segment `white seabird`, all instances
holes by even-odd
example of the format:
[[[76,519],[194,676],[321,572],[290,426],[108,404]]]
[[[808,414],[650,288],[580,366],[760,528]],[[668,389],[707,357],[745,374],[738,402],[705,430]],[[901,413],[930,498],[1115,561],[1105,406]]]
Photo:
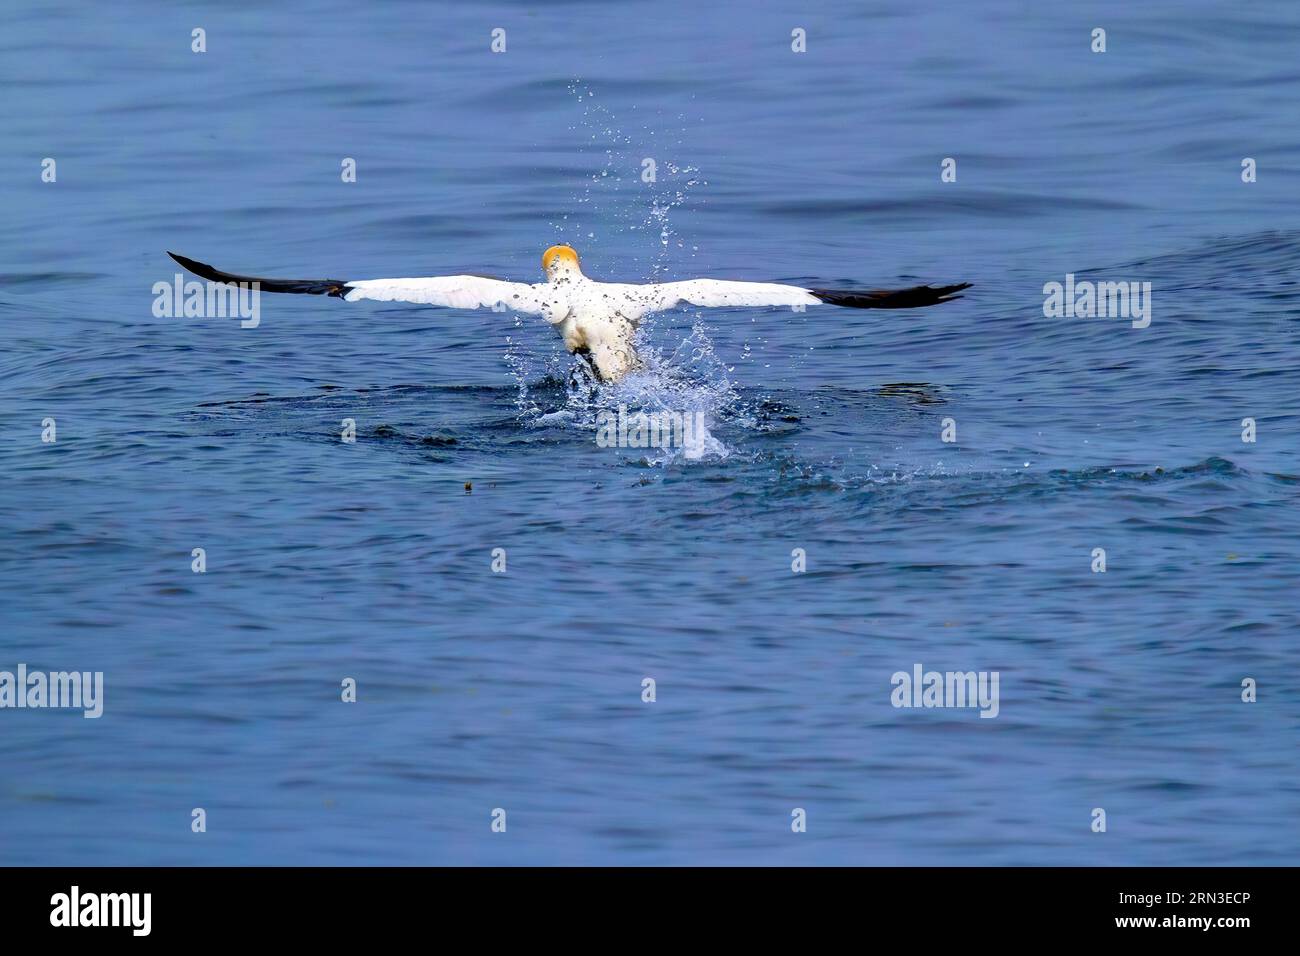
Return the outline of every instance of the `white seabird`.
[[[459,309],[491,308],[540,315],[557,330],[569,352],[587,356],[599,377],[606,382],[616,382],[640,364],[633,344],[637,324],[644,316],[685,303],[699,307],[790,307],[828,304],[847,307],[889,309],[923,307],[958,298],[970,283],[876,291],[812,289],[791,285],[705,278],[649,284],[606,283],[589,278],[582,273],[577,252],[566,244],[549,247],[541,257],[545,281],[531,284],[473,275],[359,280],[283,280],[232,274],[174,253],[167,253],[185,269],[211,282],[257,284],[261,291],[326,295],[351,300],[399,301]]]

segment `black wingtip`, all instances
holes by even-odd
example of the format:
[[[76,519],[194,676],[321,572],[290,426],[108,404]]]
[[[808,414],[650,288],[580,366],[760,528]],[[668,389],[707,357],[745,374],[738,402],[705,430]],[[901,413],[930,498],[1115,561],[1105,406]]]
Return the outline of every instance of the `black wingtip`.
[[[344,297],[351,288],[346,280],[324,279],[311,279],[307,280],[266,278],[233,274],[219,270],[209,264],[197,261],[167,250],[170,257],[188,271],[210,281],[240,285],[257,283],[261,291],[284,293],[309,294],[322,294],[334,297]]]
[[[200,270],[216,271],[212,266],[198,262],[176,253],[168,251],[167,255],[180,265],[188,270],[197,274],[201,274]]]
[[[822,302],[845,307],[862,309],[873,308],[887,309],[918,308],[955,300],[964,297],[956,293],[972,287],[972,283],[959,283],[946,286],[919,286],[905,289],[870,291],[813,289],[808,290]]]
[[[188,271],[202,278],[217,282],[236,281],[237,277],[230,277],[210,264],[198,261],[173,252],[168,250],[167,255]]]

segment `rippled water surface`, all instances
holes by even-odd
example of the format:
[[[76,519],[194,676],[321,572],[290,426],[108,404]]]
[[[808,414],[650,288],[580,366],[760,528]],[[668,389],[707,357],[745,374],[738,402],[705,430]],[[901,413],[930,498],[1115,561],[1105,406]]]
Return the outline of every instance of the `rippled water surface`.
[[[719,863],[1282,864],[1299,855],[1300,379],[1300,10],[1293,4],[822,3],[810,10],[669,3],[350,4],[330,0],[265,9],[208,4],[7,4],[1,13],[0,262],[0,668],[104,671],[105,715],[0,709],[0,863]],[[854,286],[973,281],[965,299],[922,311],[675,310],[645,329],[647,368],[615,388],[585,388],[553,333],[535,318],[302,296],[263,296],[259,328],[220,318],[155,318],[151,285],[176,273],[166,249],[253,274],[343,278],[471,272],[537,280],[542,248],[571,242],[594,277],[630,281],[699,275]],[[703,413],[711,443],[702,457],[597,447],[598,413],[620,406]],[[1042,285],[1066,276],[1151,282],[1152,322],[1044,318]],[[914,666],[1000,673],[1000,712],[894,709],[889,678]],[[957,159],[957,182],[939,182],[942,158]],[[190,832],[192,808],[207,809],[207,833]],[[358,681],[358,703],[339,702],[345,677]],[[1096,26],[1107,28],[1107,53],[1088,50]],[[507,833],[489,831],[494,807],[508,811]],[[1242,157],[1257,160],[1258,182],[1241,182]],[[790,832],[794,807],[808,811],[807,833]],[[790,51],[793,28],[807,30],[808,53]],[[207,53],[190,52],[193,28],[207,30]],[[488,51],[494,27],[506,29],[506,53]],[[57,160],[57,183],[40,182],[44,157]],[[1258,703],[1240,701],[1245,677],[1258,681]]]

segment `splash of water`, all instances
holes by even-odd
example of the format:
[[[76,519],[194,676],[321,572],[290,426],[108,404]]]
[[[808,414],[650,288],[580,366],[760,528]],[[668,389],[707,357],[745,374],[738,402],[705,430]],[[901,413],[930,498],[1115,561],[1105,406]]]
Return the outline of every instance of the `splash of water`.
[[[521,422],[531,428],[558,428],[588,435],[594,443],[602,423],[622,410],[629,417],[642,413],[663,418],[676,414],[697,424],[689,441],[663,447],[626,449],[628,459],[643,465],[660,466],[695,461],[717,461],[733,454],[722,436],[728,431],[753,428],[756,424],[753,412],[741,399],[712,347],[699,321],[688,336],[671,351],[647,344],[640,350],[643,366],[616,383],[601,383],[582,360],[554,353],[542,357],[516,346],[506,354],[519,388],[516,404]]]
[[[568,239],[598,246],[605,237],[600,228],[607,225],[610,233],[642,238],[653,251],[648,256],[646,281],[655,281],[667,271],[670,257],[684,253],[689,259],[699,250],[680,237],[672,222],[672,213],[687,204],[694,189],[708,185],[696,167],[672,159],[670,154],[683,149],[686,118],[678,114],[675,129],[660,116],[642,125],[635,135],[624,130],[607,107],[595,101],[596,90],[578,80],[568,86],[569,95],[582,107],[578,123],[569,127],[584,152],[597,151],[603,156],[594,159],[595,168],[584,181],[581,193],[573,198],[578,208],[590,207],[595,226],[580,220],[570,221],[567,213],[551,224],[559,242]]]
[[[689,416],[704,427],[684,446],[647,449],[639,461],[651,465],[725,458],[732,452],[716,432],[744,419],[725,365],[716,358],[709,338],[697,316],[689,335],[669,350],[653,345],[654,319],[643,322],[637,333],[637,348],[643,366],[615,385],[598,382],[582,361],[552,351],[544,359],[533,354],[512,337],[505,356],[518,386],[517,406],[521,420],[533,427],[561,427],[595,433],[603,416],[622,407],[632,414]],[[582,108],[580,125],[570,128],[604,154],[574,200],[578,208],[589,209],[593,221],[612,224],[611,231],[641,238],[651,249],[645,281],[659,281],[668,270],[669,260],[684,252],[690,257],[698,250],[679,236],[672,222],[673,213],[687,204],[693,189],[706,184],[695,167],[661,157],[654,164],[652,179],[645,176],[646,153],[661,153],[671,137],[648,123],[635,138],[622,130],[604,105],[594,102],[595,90],[575,81],[568,90]],[[602,236],[597,229],[567,215],[552,224],[557,241],[580,240],[585,247],[599,246]]]

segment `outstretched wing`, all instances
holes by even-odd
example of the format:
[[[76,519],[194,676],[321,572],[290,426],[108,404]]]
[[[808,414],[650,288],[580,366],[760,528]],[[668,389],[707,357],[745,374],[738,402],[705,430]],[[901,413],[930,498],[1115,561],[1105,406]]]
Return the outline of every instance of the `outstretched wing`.
[[[787,306],[829,304],[854,308],[910,308],[927,306],[962,297],[955,294],[970,287],[970,283],[936,287],[921,286],[897,290],[863,291],[812,289],[782,284],[701,279],[665,283],[644,287],[649,311],[668,309],[682,302],[704,307],[753,306]]]
[[[471,309],[501,305],[513,311],[541,314],[543,302],[535,286],[486,277],[467,275],[415,278],[394,278],[362,280],[316,279],[278,279],[232,274],[217,269],[211,265],[169,252],[169,256],[190,272],[210,281],[235,284],[258,283],[261,291],[269,292],[326,295],[352,301],[367,299],[382,301],[399,301],[450,308]]]

